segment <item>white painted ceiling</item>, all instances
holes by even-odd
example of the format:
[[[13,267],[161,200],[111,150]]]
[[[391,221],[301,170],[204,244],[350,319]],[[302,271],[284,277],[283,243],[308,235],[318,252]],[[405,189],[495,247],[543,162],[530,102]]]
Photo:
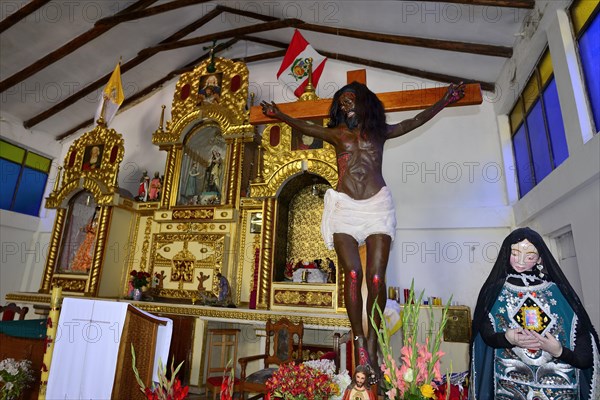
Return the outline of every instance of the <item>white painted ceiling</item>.
[[[21,7],[31,2],[24,1],[1,2],[1,23],[4,30],[0,34],[0,79],[5,85],[1,94],[1,110],[25,122],[27,128],[44,131],[57,139],[89,119],[95,112],[99,92],[106,82],[99,85],[84,97],[54,114],[31,125],[31,120],[55,106],[62,106],[64,100],[110,73],[121,56],[123,65],[135,58],[141,50],[157,45],[179,30],[213,11],[218,5],[231,8],[182,38],[189,39],[266,22],[240,14],[252,12],[276,19],[293,18],[322,27],[499,46],[511,48],[536,10],[531,8],[516,8],[490,5],[493,1],[436,2],[430,1],[230,1],[205,2],[190,0],[155,1],[147,9],[173,4],[186,5],[166,12],[121,23],[13,85],[7,86],[7,82],[48,55],[97,26],[110,20],[106,19],[132,5],[135,1],[100,0],[96,1],[50,1],[7,28],[11,17]],[[299,26],[300,31],[316,50],[344,55],[448,76],[463,80],[493,84],[509,58],[379,42],[319,32]],[[171,72],[187,66],[207,53],[203,48],[212,42],[205,42],[192,46],[162,51],[122,73],[126,92],[138,92],[167,76]],[[231,46],[218,52],[218,56],[229,58],[246,58],[283,49],[241,38]],[[286,27],[249,35],[286,44],[291,40],[294,28]],[[216,41],[221,45],[234,37],[229,36]],[[282,56],[271,59],[279,64]]]

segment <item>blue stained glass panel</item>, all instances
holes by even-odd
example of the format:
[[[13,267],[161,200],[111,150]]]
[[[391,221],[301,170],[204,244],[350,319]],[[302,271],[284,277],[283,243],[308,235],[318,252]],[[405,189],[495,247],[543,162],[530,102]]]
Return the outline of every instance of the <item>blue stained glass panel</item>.
[[[516,133],[513,138],[513,147],[515,158],[519,187],[520,197],[522,197],[532,189],[535,183],[530,162],[525,127],[523,123]]]
[[[555,79],[553,77],[543,93],[544,104],[550,137],[551,145],[553,154],[554,168],[558,167],[569,155],[564,126]]]
[[[593,117],[595,124],[596,131],[600,130],[600,13],[597,13],[591,23],[579,39],[579,46],[582,68],[584,72],[586,85],[591,105]]]
[[[10,209],[19,174],[21,167],[20,165],[4,159],[0,158],[0,209]]]
[[[535,174],[535,178],[538,183],[548,175],[553,169],[551,160],[550,151],[543,115],[542,105],[539,99],[534,103],[527,117],[527,126],[529,133],[530,144]]]
[[[34,216],[39,216],[39,212],[48,176],[47,174],[30,168],[24,167],[21,179],[13,208],[14,211]]]

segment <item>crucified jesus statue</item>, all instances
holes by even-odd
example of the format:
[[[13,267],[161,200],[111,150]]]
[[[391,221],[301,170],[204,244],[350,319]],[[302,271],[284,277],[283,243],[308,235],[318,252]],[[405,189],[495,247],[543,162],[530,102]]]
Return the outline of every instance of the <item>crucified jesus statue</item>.
[[[375,301],[383,311],[386,301],[386,287],[385,278],[391,243],[395,235],[396,220],[393,200],[382,174],[382,162],[384,141],[402,136],[427,122],[445,107],[464,97],[464,84],[450,85],[444,96],[433,105],[411,118],[394,125],[387,125],[384,107],[378,97],[363,84],[354,82],[343,87],[334,95],[329,114],[330,121],[327,128],[294,118],[280,111],[276,104],[263,101],[261,105],[263,113],[268,117],[278,119],[306,135],[321,139],[333,145],[336,151],[338,170],[338,184],[336,190],[330,189],[325,193],[321,231],[327,247],[335,250],[345,275],[344,298],[354,338],[355,363],[368,366],[370,383],[376,383],[378,379],[377,335],[374,327],[369,323],[367,333],[363,330],[362,311],[363,301],[361,290],[363,275],[358,247],[366,242],[366,254],[367,312],[371,311]],[[375,313],[375,322],[379,326],[381,321]]]

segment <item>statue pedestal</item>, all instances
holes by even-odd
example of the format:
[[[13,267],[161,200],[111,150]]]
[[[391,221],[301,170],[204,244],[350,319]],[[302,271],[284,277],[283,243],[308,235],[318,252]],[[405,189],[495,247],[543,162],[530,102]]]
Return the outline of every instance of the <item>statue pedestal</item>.
[[[318,283],[309,283],[272,282],[271,306],[271,310],[292,310],[314,312],[315,308],[322,312],[337,312],[336,284]],[[310,271],[320,272],[317,268]]]

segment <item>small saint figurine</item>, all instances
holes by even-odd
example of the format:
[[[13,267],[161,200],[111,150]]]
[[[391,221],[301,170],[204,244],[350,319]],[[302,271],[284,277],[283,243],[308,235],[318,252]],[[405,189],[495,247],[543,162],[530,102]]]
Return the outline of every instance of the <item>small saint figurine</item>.
[[[335,283],[336,281],[336,270],[335,263],[328,256],[326,259],[327,283]]]
[[[291,281],[293,279],[294,265],[294,259],[292,258],[286,263],[285,267],[284,274],[285,279]]]
[[[229,305],[231,302],[231,296],[230,285],[226,277],[224,277],[219,271],[216,275],[219,282],[218,285],[219,289],[218,298],[218,302],[223,305]]]
[[[164,271],[160,271],[160,275],[159,273],[155,273],[155,287],[158,289],[163,289],[163,282],[166,277],[166,275]]]
[[[204,282],[209,279],[210,275],[206,275],[202,272],[201,271],[199,275],[197,278],[199,282],[197,290],[201,292],[207,291],[206,290],[206,288],[204,286]]]
[[[137,200],[141,201],[145,201],[144,202],[148,200],[150,179],[148,175],[146,170],[144,170],[141,178],[140,179],[140,183],[139,183]]]
[[[154,201],[158,200],[160,193],[160,192],[162,185],[158,170],[154,174],[154,178],[150,181],[149,186],[149,193],[148,198],[150,201]]]
[[[367,378],[368,370],[367,366],[363,365],[357,365],[355,369],[354,376],[350,385],[346,389],[343,396],[342,400],[374,400],[377,398],[366,383]]]

